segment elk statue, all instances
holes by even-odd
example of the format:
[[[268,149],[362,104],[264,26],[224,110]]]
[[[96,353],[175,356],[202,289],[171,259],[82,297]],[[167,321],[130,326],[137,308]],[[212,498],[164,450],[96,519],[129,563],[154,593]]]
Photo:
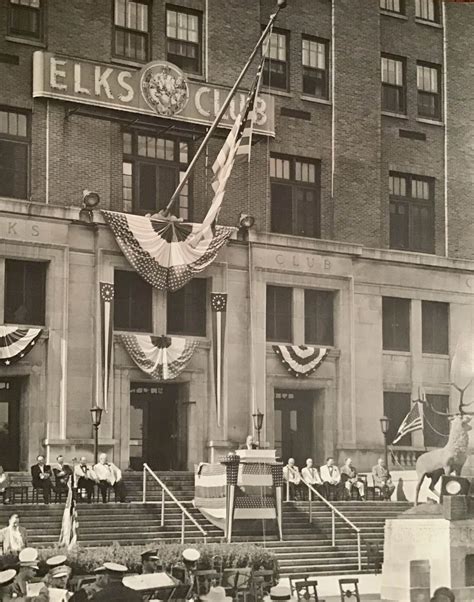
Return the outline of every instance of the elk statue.
[[[457,414],[452,414],[438,411],[427,401],[422,401],[421,403],[428,405],[433,413],[439,415],[448,417],[450,421],[450,430],[448,442],[443,448],[437,449],[424,453],[417,459],[416,468],[418,480],[415,497],[415,505],[417,505],[420,489],[425,477],[431,478],[431,482],[429,486],[430,491],[435,493],[434,488],[442,475],[447,475],[455,473],[459,476],[468,456],[469,442],[469,437],[468,432],[473,429],[470,424],[473,413],[465,411],[465,407],[472,404],[467,404],[463,402],[464,393],[467,388],[462,389],[453,384],[460,393],[460,402]]]

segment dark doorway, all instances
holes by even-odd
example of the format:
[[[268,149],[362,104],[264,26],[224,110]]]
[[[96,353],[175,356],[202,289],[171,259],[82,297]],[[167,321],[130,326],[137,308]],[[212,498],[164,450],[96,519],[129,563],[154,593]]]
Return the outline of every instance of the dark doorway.
[[[275,428],[275,448],[285,464],[290,456],[294,458],[298,467],[303,467],[307,458],[313,456],[313,408],[314,392],[310,390],[305,391],[293,390],[275,390],[274,408],[275,412],[274,418]]]
[[[179,399],[180,385],[174,384],[155,385],[136,383],[132,383],[130,394],[130,467],[134,470],[141,470],[144,462],[148,463],[153,470],[181,470],[185,451],[187,433],[183,426],[181,403]]]
[[[19,425],[20,419],[21,381],[18,379],[0,379],[0,463],[6,471],[15,471],[19,470],[20,445],[20,427]]]

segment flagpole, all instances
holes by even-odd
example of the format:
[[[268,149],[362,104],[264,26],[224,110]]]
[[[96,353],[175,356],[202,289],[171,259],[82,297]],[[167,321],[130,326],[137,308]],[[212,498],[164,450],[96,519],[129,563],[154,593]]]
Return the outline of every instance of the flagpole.
[[[197,151],[189,164],[185,173],[182,179],[179,183],[168,204],[162,213],[163,216],[168,216],[172,207],[189,178],[190,174],[227,109],[237,89],[249,68],[252,62],[274,24],[281,9],[286,6],[286,0],[277,0],[277,4],[276,11],[270,17],[269,21],[241,72],[225,100]]]

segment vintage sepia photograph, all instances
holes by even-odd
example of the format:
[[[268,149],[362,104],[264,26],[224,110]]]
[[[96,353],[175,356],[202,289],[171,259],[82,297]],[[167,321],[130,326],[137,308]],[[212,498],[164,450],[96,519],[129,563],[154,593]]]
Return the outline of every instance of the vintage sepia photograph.
[[[0,602],[304,601],[474,602],[474,0],[0,0]]]

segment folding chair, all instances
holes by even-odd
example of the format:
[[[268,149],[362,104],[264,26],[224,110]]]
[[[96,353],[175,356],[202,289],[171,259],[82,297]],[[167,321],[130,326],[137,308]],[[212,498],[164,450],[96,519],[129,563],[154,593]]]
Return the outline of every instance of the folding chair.
[[[290,586],[292,593],[296,595],[297,600],[312,600],[315,602],[319,602],[318,592],[317,591],[318,581],[309,577],[305,575],[296,575],[289,578],[290,582]]]
[[[223,574],[222,584],[228,595],[237,600],[246,600],[248,595],[250,594],[250,588],[252,572],[252,568],[247,567],[240,568],[224,569]]]
[[[208,595],[210,588],[220,584],[221,576],[219,573],[212,569],[210,570],[199,570],[195,571],[195,583],[196,591],[199,596]]]
[[[341,602],[345,602],[346,598],[350,598],[355,597],[356,602],[360,602],[360,597],[358,587],[358,578],[342,578],[338,580],[339,584],[341,598]]]
[[[271,588],[275,585],[274,570],[270,569],[262,569],[253,571],[252,576],[251,588],[253,597],[256,600],[262,600],[269,592]]]

